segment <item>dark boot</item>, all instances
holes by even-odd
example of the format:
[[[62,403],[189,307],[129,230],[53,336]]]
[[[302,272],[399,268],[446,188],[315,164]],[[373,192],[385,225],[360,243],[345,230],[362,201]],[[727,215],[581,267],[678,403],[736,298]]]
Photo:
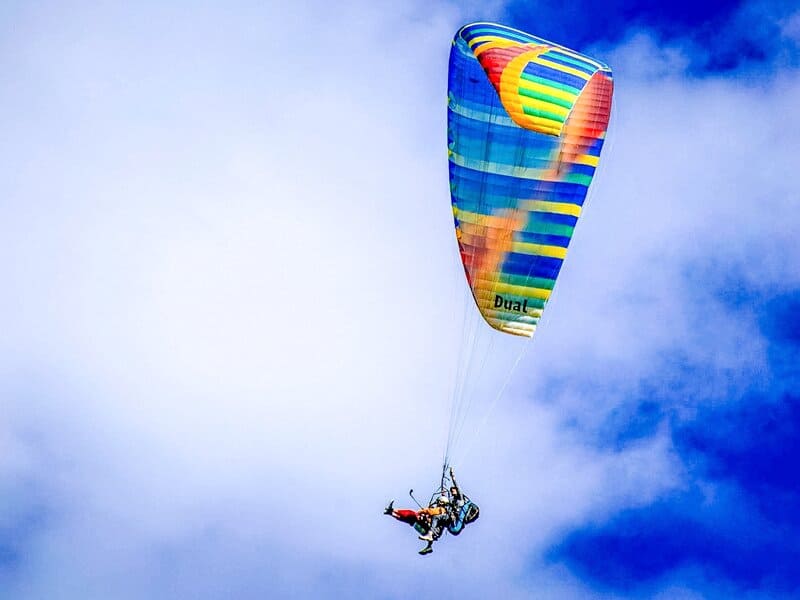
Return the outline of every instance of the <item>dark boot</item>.
[[[393,501],[394,503],[393,499],[387,506],[384,510],[384,514],[387,515],[391,515],[393,511]]]
[[[427,546],[418,552],[421,555],[425,555],[429,554],[433,552],[432,546],[432,542],[429,542]]]

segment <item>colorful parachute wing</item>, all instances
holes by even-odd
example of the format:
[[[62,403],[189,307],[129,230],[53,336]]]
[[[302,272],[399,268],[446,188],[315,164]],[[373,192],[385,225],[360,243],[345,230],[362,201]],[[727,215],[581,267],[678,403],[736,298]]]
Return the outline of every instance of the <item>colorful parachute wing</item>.
[[[451,194],[456,232],[467,279],[481,314],[492,327],[514,335],[532,336],[555,283],[598,162],[609,119],[613,86],[610,68],[599,61],[525,33],[498,24],[476,23],[463,27],[454,38],[450,56],[448,94],[448,147]]]

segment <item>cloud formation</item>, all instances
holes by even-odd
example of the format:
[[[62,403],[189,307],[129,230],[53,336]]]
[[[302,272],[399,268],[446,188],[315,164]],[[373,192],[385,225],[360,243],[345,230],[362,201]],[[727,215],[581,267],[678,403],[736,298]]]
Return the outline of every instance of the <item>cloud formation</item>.
[[[616,69],[617,106],[598,188],[580,225],[543,327],[459,474],[484,509],[480,522],[457,540],[447,540],[428,562],[419,561],[411,532],[379,515],[387,498],[436,479],[451,383],[463,282],[455,265],[446,173],[444,93],[449,39],[462,22],[499,15],[503,7],[348,2],[333,8],[308,4],[276,9],[249,2],[228,8],[146,5],[133,9],[71,5],[5,8],[2,71],[0,234],[4,241],[0,303],[0,449],[0,584],[16,598],[428,596],[457,593],[465,597],[562,598],[612,594],[708,589],[699,565],[710,562],[731,586],[786,591],[792,583],[777,567],[736,578],[731,554],[710,554],[709,546],[744,529],[714,529],[720,514],[780,524],[759,485],[792,502],[794,491],[778,469],[768,481],[752,480],[754,470],[731,469],[741,455],[768,462],[778,451],[724,445],[708,431],[770,429],[744,398],[775,404],[778,422],[793,422],[792,405],[773,383],[793,377],[792,305],[799,281],[794,210],[798,94],[797,74],[780,62],[796,41],[796,16],[779,17],[786,43],[769,55],[768,68],[699,79],[692,70],[692,42],[663,44],[650,31],[634,30],[603,55]],[[633,527],[674,549],[670,558],[641,565],[623,551],[597,569],[586,554]],[[684,524],[692,512],[706,534],[689,544],[659,537],[658,519]],[[775,449],[793,438],[792,428],[774,433]],[[502,341],[498,361],[519,348]]]
[[[667,447],[680,466],[675,486],[655,500],[633,508],[623,506],[581,526],[554,544],[550,559],[564,561],[599,590],[648,597],[668,585],[714,597],[792,597],[798,587],[792,518],[786,508],[796,503],[798,490],[791,474],[797,424],[794,390],[797,351],[791,310],[798,287],[796,185],[786,174],[793,171],[798,123],[789,106],[797,102],[800,88],[796,69],[785,70],[787,52],[797,52],[790,38],[774,49],[763,69],[744,63],[738,72],[697,78],[687,55],[694,44],[659,47],[639,33],[616,52],[618,113],[616,140],[607,164],[603,211],[597,204],[582,230],[590,240],[572,250],[572,258],[586,251],[594,260],[575,260],[562,283],[574,292],[557,307],[582,321],[567,345],[578,351],[569,359],[582,369],[551,361],[558,374],[548,388],[573,415],[570,425],[598,446],[617,452],[658,435],[668,435]],[[611,243],[595,242],[612,231]]]

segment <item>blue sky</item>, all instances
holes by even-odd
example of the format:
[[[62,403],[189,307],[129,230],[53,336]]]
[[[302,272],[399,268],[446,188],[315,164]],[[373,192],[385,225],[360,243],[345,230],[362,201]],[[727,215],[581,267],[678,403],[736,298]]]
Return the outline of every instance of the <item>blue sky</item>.
[[[80,3],[6,3],[0,12],[0,225],[0,503],[0,587],[14,598],[310,598],[329,597],[686,598],[793,598],[800,591],[797,463],[800,428],[800,261],[797,170],[800,151],[800,12],[786,2],[604,3],[466,2],[351,2],[339,3],[140,4],[130,8]],[[446,539],[423,561],[411,531],[379,514],[386,500],[429,487],[437,477],[462,320],[464,285],[455,258],[448,194],[444,98],[449,41],[460,24],[491,18],[599,56],[615,68],[615,107],[602,166],[545,319],[500,401],[457,464],[461,482],[482,507],[481,519],[459,537]],[[501,385],[519,340],[497,339],[482,386]],[[478,421],[491,403],[482,389],[474,407]]]

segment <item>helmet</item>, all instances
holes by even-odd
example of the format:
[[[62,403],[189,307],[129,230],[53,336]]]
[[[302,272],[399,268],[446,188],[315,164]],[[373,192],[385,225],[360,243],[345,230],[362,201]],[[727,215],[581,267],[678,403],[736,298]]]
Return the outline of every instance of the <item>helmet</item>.
[[[446,496],[442,495],[437,499],[437,503],[442,505],[450,503],[449,502],[449,498]]]

